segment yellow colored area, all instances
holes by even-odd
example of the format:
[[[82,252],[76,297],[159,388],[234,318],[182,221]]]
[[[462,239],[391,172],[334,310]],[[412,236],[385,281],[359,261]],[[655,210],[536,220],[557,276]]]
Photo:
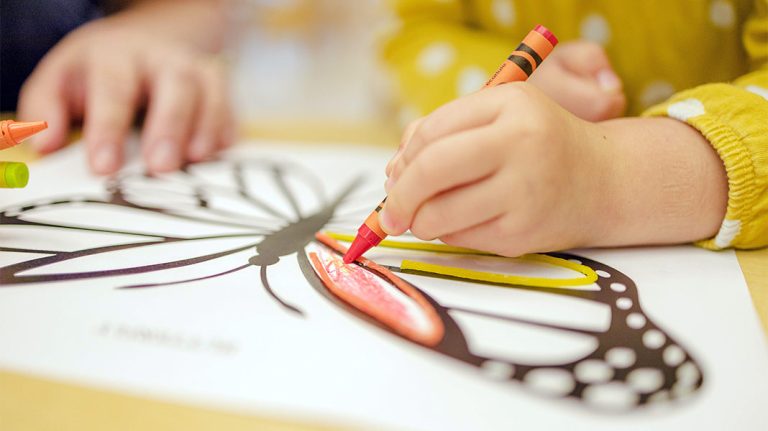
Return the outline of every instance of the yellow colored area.
[[[530,254],[522,256],[516,259],[549,264],[550,265],[568,269],[581,273],[584,277],[565,278],[532,277],[508,274],[503,274],[472,270],[464,268],[447,266],[407,260],[401,262],[401,271],[416,271],[448,276],[471,280],[509,285],[539,287],[571,287],[588,285],[593,283],[599,278],[592,268],[563,259],[539,254]]]
[[[219,430],[235,431],[258,430],[283,431],[318,431],[352,429],[338,425],[311,423],[293,419],[272,417],[263,415],[227,412],[198,406],[184,405],[131,395],[96,389],[0,370],[0,429],[11,431],[76,431],[96,430],[129,431],[177,430],[192,431]]]
[[[406,249],[422,251],[428,251],[445,253],[458,254],[485,255],[493,256],[494,254],[477,250],[452,246],[445,244],[421,242],[400,241],[392,240],[383,240],[379,245],[380,247],[402,249]],[[351,243],[354,239],[355,235],[324,231],[326,235],[337,240]]]
[[[584,277],[565,278],[532,277],[472,270],[464,268],[433,264],[409,260],[403,260],[401,264],[401,271],[416,271],[448,276],[471,280],[510,285],[538,287],[568,287],[589,285],[595,282],[598,277],[594,270],[587,266],[563,259],[543,254],[528,254],[516,259],[546,264],[571,270],[581,273]],[[380,247],[461,254],[493,256],[493,254],[476,250],[452,246],[444,244],[407,241],[385,240],[379,244]],[[324,232],[329,236],[338,240],[349,242],[354,241],[354,235],[329,232]]]

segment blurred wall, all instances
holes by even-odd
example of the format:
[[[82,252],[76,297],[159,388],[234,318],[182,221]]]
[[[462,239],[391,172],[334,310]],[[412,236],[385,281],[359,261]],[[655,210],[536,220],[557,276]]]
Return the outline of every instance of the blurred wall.
[[[382,33],[390,21],[383,0],[242,0],[233,12],[239,28],[233,50],[234,80],[232,90],[243,122],[268,122],[301,121],[337,123],[389,122],[392,116],[386,75],[378,63],[378,42]]]

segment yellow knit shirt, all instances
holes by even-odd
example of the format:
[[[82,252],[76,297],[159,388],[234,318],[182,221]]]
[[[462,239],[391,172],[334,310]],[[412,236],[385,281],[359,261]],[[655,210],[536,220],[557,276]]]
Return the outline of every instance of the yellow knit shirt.
[[[698,244],[708,248],[755,248],[768,245],[768,0],[398,0],[392,2],[401,24],[385,45],[383,56],[397,77],[404,113],[409,116],[423,115],[449,100],[476,90],[530,29],[540,23],[551,29],[561,41],[585,39],[602,44],[623,83],[628,101],[628,115],[667,116],[685,122],[699,130],[710,142],[722,159],[729,179],[729,198],[725,218],[717,235]]]

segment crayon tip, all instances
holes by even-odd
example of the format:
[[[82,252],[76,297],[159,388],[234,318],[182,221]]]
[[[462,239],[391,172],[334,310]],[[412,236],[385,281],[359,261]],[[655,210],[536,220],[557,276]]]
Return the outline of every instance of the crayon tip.
[[[0,121],[0,150],[1,150],[15,146],[19,144],[24,140],[41,131],[48,127],[47,123],[43,121],[33,122],[16,122],[12,120],[5,121]]]
[[[556,36],[547,28],[542,25],[538,24],[533,30],[539,33],[543,36],[551,43],[553,47],[557,45],[558,44],[558,40]]]
[[[8,125],[8,131],[11,139],[17,143],[20,143],[26,139],[48,128],[47,122],[43,121],[38,121],[36,122],[13,122]]]
[[[358,234],[354,240],[348,250],[343,257],[344,264],[349,264],[355,261],[367,251],[375,245],[372,244],[363,237]]]
[[[0,162],[0,182],[0,187],[7,188],[22,188],[27,186],[29,179],[29,171],[27,167],[24,163],[12,162]]]

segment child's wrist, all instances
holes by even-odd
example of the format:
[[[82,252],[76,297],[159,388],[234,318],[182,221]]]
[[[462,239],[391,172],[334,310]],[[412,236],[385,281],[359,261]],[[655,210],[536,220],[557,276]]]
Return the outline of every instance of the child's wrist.
[[[705,138],[687,124],[669,118],[626,118],[599,123],[599,130],[603,131],[607,140],[606,150],[610,155],[610,162],[601,167],[606,171],[604,197],[600,209],[606,230],[601,242],[593,245],[628,245],[690,242],[706,238],[716,233],[724,214],[727,201],[727,178],[721,161]]]
[[[582,235],[579,239],[579,245],[589,247],[610,245],[620,239],[622,228],[626,219],[626,192],[621,181],[621,166],[627,163],[626,156],[618,147],[612,144],[613,135],[610,127],[606,127],[604,123],[593,123],[585,122],[586,126],[585,131],[589,136],[588,141],[591,145],[586,146],[584,156],[576,163],[581,163],[583,167],[578,174],[587,177],[582,195],[576,198],[582,201],[586,209],[581,215]]]

